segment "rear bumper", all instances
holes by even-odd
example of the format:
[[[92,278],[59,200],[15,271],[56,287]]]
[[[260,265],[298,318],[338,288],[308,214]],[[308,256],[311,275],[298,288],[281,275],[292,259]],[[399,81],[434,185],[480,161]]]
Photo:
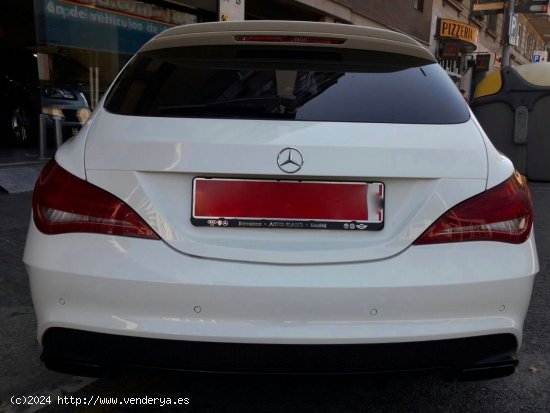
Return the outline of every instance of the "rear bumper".
[[[46,330],[57,327],[111,334],[175,340],[271,344],[358,344],[427,341],[507,333],[515,335],[520,345],[523,323],[529,304],[534,276],[538,269],[534,239],[520,246],[500,243],[481,249],[477,242],[413,247],[390,259],[363,263],[345,263],[334,265],[270,265],[205,259],[178,253],[163,242],[92,234],[43,235],[31,222],[24,259],[29,275],[33,301],[37,317],[39,342]]]
[[[29,275],[37,322],[38,338],[44,349],[43,358],[51,369],[64,370],[70,365],[89,366],[96,370],[122,365],[210,371],[347,372],[409,370],[441,368],[463,375],[469,369],[488,369],[501,375],[511,373],[516,363],[515,354],[521,343],[523,322],[528,308],[534,276],[539,269],[533,237],[523,245],[492,243],[481,250],[476,242],[413,247],[390,259],[363,263],[346,263],[331,265],[271,265],[213,260],[190,256],[174,251],[163,242],[93,234],[68,234],[49,236],[39,233],[31,219],[24,259]]]
[[[513,334],[502,334],[454,339],[401,343],[324,345],[220,343],[156,339],[115,335],[60,328],[51,328],[44,334],[42,359],[49,368],[59,371],[100,376],[110,371],[126,367],[139,367],[191,371],[296,374],[373,373],[396,371],[439,370],[446,375],[465,380],[500,377],[512,374],[517,364],[516,354],[518,343]]]

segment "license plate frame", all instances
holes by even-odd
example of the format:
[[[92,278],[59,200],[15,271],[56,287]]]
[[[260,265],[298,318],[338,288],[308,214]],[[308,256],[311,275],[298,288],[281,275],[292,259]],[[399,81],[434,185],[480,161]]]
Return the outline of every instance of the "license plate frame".
[[[198,227],[276,229],[342,230],[347,231],[379,231],[384,228],[385,210],[385,183],[377,181],[323,181],[253,179],[194,177],[193,182],[191,220],[192,225]],[[365,205],[366,210],[351,214],[362,215],[350,219],[337,216],[345,212],[335,210],[335,205],[325,205],[328,199],[324,198],[323,206],[314,214],[327,215],[313,218],[309,217],[281,216],[290,213],[306,214],[308,203],[320,198],[318,193],[351,194],[355,197],[352,204]],[[266,191],[270,193],[286,193],[293,194],[294,209],[286,202],[284,208],[281,203],[286,199],[283,195],[282,201],[270,197],[270,202],[255,197],[258,210],[251,216],[252,206],[247,202],[237,199],[239,194],[245,192],[250,196],[266,194]],[[218,198],[229,200],[223,207],[219,205],[213,206],[217,201],[215,193],[223,193]],[[240,208],[246,211],[245,214],[235,214],[237,202],[241,202]],[[282,208],[286,210],[274,216],[269,210]],[[342,206],[349,209],[350,199]],[[235,197],[237,201],[232,204],[230,197]],[[260,213],[268,216],[258,216]]]

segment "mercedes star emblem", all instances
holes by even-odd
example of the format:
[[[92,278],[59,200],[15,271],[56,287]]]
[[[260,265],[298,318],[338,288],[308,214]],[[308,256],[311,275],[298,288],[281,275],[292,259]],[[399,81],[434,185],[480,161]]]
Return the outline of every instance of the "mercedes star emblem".
[[[288,147],[279,152],[277,159],[277,163],[279,167],[283,172],[290,173],[294,173],[298,171],[302,168],[304,162],[302,154],[296,149],[291,147]]]

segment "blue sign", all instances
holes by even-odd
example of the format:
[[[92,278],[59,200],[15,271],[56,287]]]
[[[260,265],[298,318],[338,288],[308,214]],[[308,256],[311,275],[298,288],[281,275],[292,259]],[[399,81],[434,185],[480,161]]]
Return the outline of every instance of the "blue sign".
[[[536,63],[540,63],[541,61],[541,55],[537,54],[534,54],[533,57],[533,62]]]
[[[52,45],[58,45],[119,53],[133,54],[146,42],[155,35],[173,26],[160,23],[148,19],[130,16],[123,13],[111,12],[79,5],[65,0],[35,0],[35,10],[43,13],[43,19],[36,20],[43,25],[38,24],[38,40],[42,43]]]

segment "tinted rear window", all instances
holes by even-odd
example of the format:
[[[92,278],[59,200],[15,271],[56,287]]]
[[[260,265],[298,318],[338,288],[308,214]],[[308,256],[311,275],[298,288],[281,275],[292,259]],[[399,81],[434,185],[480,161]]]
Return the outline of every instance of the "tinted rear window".
[[[467,105],[457,89],[439,65],[422,59],[389,53],[344,49],[297,47],[292,48],[245,46],[215,46],[164,49],[138,54],[124,70],[106,99],[105,109],[116,114],[137,116],[259,119],[426,124],[449,124],[466,122],[470,117]]]

